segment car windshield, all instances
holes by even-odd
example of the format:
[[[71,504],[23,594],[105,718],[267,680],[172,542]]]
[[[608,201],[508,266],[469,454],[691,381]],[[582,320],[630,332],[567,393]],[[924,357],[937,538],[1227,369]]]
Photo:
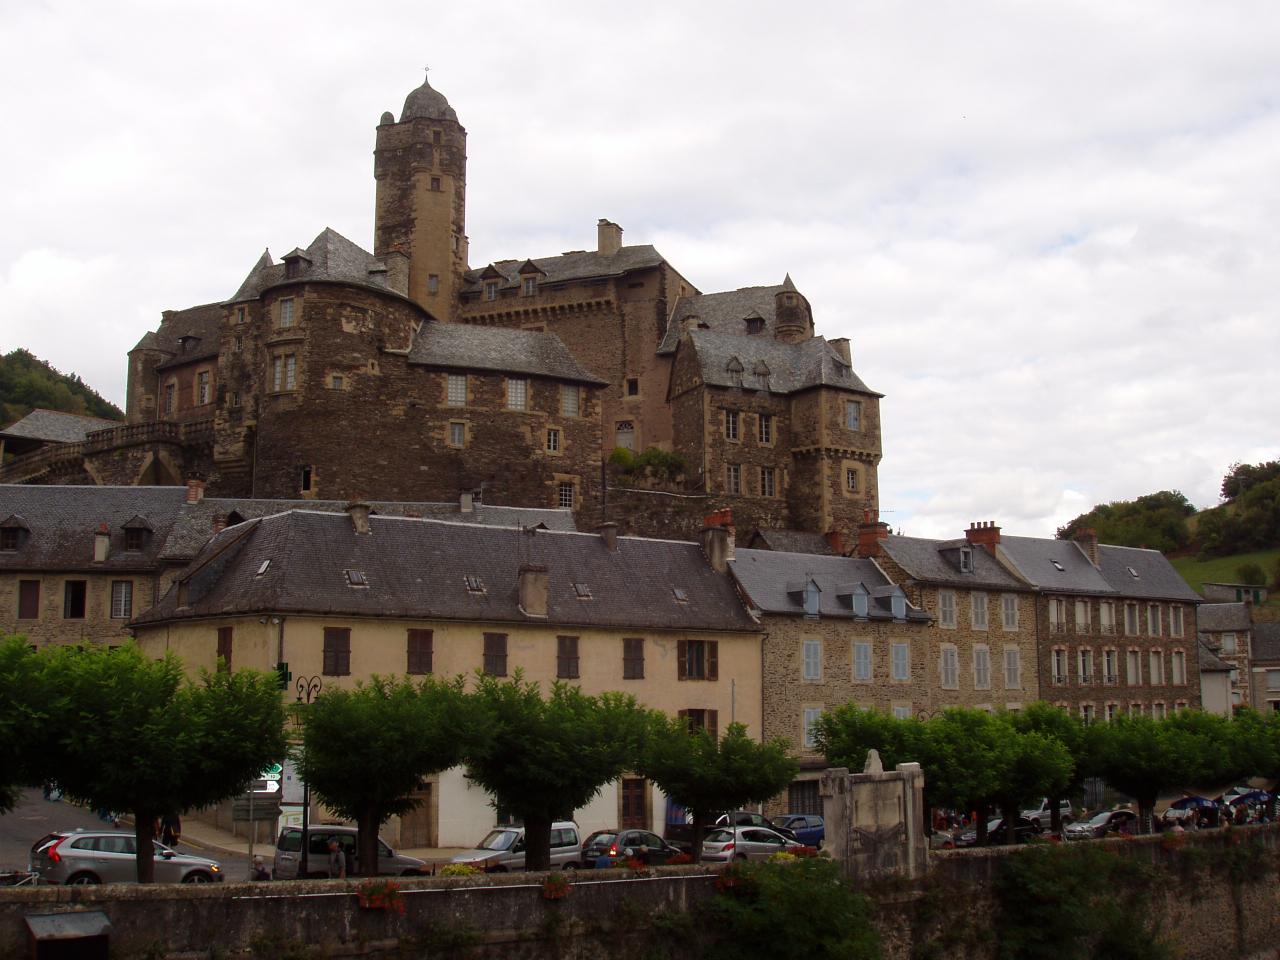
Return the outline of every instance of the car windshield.
[[[476,846],[479,849],[505,851],[511,847],[517,835],[516,831],[506,830],[493,830]]]
[[[1111,816],[1111,812],[1105,811],[1095,815],[1089,822],[1092,825],[1101,825],[1106,824]]]
[[[770,822],[773,826],[786,828],[791,827],[793,823],[797,826],[803,826],[802,822],[803,818],[787,816],[774,817]]]
[[[705,838],[705,842],[710,843],[725,843],[733,840],[734,836],[732,831],[720,829],[714,831]]]
[[[607,846],[614,841],[617,834],[607,832],[594,834],[589,841],[589,846],[596,847],[602,847]]]

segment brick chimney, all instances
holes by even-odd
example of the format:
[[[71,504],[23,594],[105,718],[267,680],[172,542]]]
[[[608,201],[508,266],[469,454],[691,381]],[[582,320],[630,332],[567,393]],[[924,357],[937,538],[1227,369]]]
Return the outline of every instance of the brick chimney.
[[[834,527],[824,534],[824,538],[833,551],[838,555],[843,556],[846,554],[843,531]]]
[[[225,529],[227,525],[227,516],[224,514],[219,514],[214,516],[212,523],[212,531],[215,535]]]
[[[728,561],[735,559],[736,534],[731,508],[725,508],[707,515],[700,536],[701,547],[713,570],[722,574],[728,570]]]
[[[848,338],[835,338],[828,340],[829,345],[838,353],[847,365],[852,366],[850,342]]]
[[[110,540],[110,530],[108,525],[104,522],[99,525],[95,532],[94,539],[94,563],[100,563],[104,562],[108,559]]]
[[[880,543],[890,535],[890,528],[888,524],[872,518],[871,510],[866,510],[864,514],[864,521],[858,526],[858,539],[856,551],[856,556],[866,558],[879,556],[881,551]]]
[[[1096,568],[1100,568],[1100,559],[1096,529],[1090,528],[1081,528],[1075,535],[1073,539],[1082,549],[1091,563]]]
[[[992,521],[971,523],[966,533],[966,538],[971,545],[984,547],[990,553],[994,555],[995,548],[1000,542],[1000,528]]]
[[[542,565],[522,564],[518,571],[518,596],[520,609],[527,615],[533,617],[546,617],[548,609],[548,568]]]
[[[618,523],[610,521],[600,524],[597,529],[607,550],[612,553],[617,552]]]
[[[607,256],[612,256],[618,253],[621,248],[623,230],[619,225],[601,217],[598,221],[598,253]]]
[[[185,502],[189,504],[199,503],[203,499],[206,484],[204,480],[197,477],[190,477],[186,482],[186,495]]]
[[[370,519],[371,505],[363,500],[353,500],[346,505],[345,509],[349,516],[355,533],[359,535],[367,535],[371,533]]]

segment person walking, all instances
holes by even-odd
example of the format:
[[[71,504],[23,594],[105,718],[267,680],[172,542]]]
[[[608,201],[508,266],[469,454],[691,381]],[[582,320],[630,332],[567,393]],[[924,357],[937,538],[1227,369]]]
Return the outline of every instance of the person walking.
[[[335,838],[331,838],[328,845],[328,878],[345,878],[347,873],[346,868],[346,859],[340,847],[339,841]]]
[[[161,825],[161,840],[166,846],[173,847],[178,843],[181,833],[181,822],[178,813],[169,813],[164,816]]]

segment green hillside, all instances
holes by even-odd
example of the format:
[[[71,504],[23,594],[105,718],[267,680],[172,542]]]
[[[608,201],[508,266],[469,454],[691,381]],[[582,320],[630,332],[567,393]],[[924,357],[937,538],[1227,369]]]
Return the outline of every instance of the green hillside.
[[[1174,567],[1193,589],[1202,592],[1203,582],[1219,582],[1234,583],[1239,582],[1238,568],[1245,563],[1257,563],[1265,573],[1273,590],[1278,561],[1280,557],[1280,548],[1271,548],[1231,556],[1210,558],[1201,560],[1194,556],[1171,557],[1170,561]],[[1264,606],[1270,612],[1278,615],[1267,619],[1280,618],[1280,599],[1273,594]]]
[[[74,374],[64,374],[20,347],[0,357],[0,426],[7,426],[27,415],[33,409],[38,407],[71,413],[113,419],[123,419],[123,411],[105,399]]]

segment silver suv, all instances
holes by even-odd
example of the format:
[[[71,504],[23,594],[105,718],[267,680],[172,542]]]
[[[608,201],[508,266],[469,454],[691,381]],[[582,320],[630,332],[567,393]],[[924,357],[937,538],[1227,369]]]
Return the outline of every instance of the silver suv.
[[[348,877],[359,873],[357,844],[358,828],[349,826],[308,824],[308,853],[307,874],[308,878],[324,878],[328,876],[328,846],[330,839],[337,839],[346,859]],[[301,827],[286,827],[281,832],[277,841],[273,867],[273,879],[298,879],[301,862],[302,832]],[[378,842],[378,875],[410,876],[424,873],[425,861],[397,853],[379,837]]]
[[[31,849],[30,869],[41,877],[41,881],[53,884],[83,885],[137,881],[135,834],[118,831],[97,831],[75,830],[50,833],[36,842]],[[180,853],[154,840],[154,878],[157,883],[193,883],[220,882],[224,879],[220,863],[211,859]]]
[[[521,826],[497,826],[490,831],[474,849],[452,856],[452,862],[466,864],[491,872],[502,872],[525,869],[525,828]],[[552,868],[573,869],[581,867],[581,854],[578,827],[573,821],[558,821],[553,823],[551,833],[550,863]]]

